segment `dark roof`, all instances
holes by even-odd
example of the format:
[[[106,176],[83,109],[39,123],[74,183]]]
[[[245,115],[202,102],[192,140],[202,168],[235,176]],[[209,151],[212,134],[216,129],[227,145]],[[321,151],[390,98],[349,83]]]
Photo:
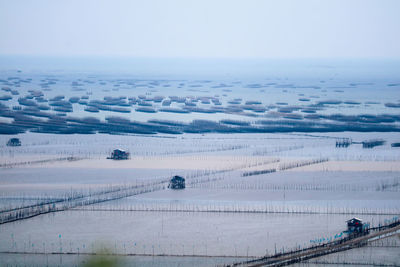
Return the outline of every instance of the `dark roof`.
[[[347,221],[348,222],[355,221],[362,222],[362,220],[358,218],[355,217]]]
[[[117,152],[115,151],[126,153],[126,151],[121,149],[115,149],[112,151]]]
[[[183,177],[179,176],[175,176],[170,180],[185,180]]]

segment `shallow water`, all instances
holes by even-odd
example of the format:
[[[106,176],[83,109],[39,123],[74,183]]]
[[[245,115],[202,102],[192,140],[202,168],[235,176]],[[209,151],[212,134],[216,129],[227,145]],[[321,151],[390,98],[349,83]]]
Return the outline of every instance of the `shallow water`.
[[[278,119],[299,121],[326,122],[303,117],[314,113],[324,116],[337,114],[358,116],[364,114],[375,116],[385,114],[398,115],[399,93],[400,85],[396,69],[398,62],[390,61],[306,61],[270,61],[253,63],[253,74],[249,74],[249,70],[243,68],[243,62],[230,62],[230,69],[235,69],[235,64],[240,67],[232,74],[227,74],[228,69],[210,73],[205,66],[213,66],[214,62],[205,63],[201,74],[193,73],[189,75],[184,68],[176,69],[171,73],[167,68],[163,70],[148,70],[142,76],[128,68],[119,73],[96,71],[95,67],[91,71],[79,72],[80,65],[59,72],[48,67],[38,68],[34,73],[20,61],[20,73],[5,66],[0,71],[0,83],[2,87],[18,91],[18,96],[3,90],[1,94],[10,95],[13,99],[0,102],[10,108],[19,106],[18,100],[31,94],[30,90],[39,91],[43,94],[39,104],[49,105],[47,101],[58,96],[63,96],[66,102],[72,97],[85,97],[85,101],[103,101],[106,97],[123,98],[116,106],[128,109],[131,113],[125,113],[103,110],[96,113],[84,111],[87,104],[71,103],[72,112],[67,112],[68,117],[95,117],[103,121],[109,116],[116,116],[135,121],[146,122],[150,120],[171,120],[188,123],[194,120],[205,120],[218,121],[225,120],[244,121],[253,125],[256,121],[265,120],[273,121]],[[222,108],[222,112],[218,111],[210,113],[197,110],[187,113],[162,112],[162,103],[152,99],[160,96],[164,99],[175,97],[186,98],[186,102],[191,102],[201,109],[208,109]],[[241,107],[239,112],[226,109],[234,99],[240,99]],[[136,111],[142,104],[151,105],[158,113],[149,113]],[[180,110],[187,108],[183,102],[172,102],[171,107]],[[64,112],[55,110],[56,106],[50,106],[49,114],[56,115]],[[19,60],[9,58],[5,60],[12,63]],[[245,105],[247,101],[258,103],[255,105]],[[1,121],[8,122],[7,116],[2,116]],[[111,109],[115,104],[106,104]],[[262,108],[261,111],[250,106]],[[333,119],[332,123],[337,123],[337,119]],[[133,102],[128,98],[136,98]],[[215,105],[211,100],[217,100]],[[191,62],[194,66],[199,63]],[[136,103],[141,99],[143,103]],[[379,118],[378,123],[383,121]]]

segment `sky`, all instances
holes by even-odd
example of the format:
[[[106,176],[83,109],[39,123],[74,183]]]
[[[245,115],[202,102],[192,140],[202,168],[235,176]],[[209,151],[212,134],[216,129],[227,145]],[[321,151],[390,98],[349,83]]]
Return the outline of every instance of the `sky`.
[[[69,56],[138,57],[147,58],[319,58],[400,58],[400,0],[275,0],[149,0],[111,0],[107,1],[95,0],[11,0],[0,0],[0,55]]]

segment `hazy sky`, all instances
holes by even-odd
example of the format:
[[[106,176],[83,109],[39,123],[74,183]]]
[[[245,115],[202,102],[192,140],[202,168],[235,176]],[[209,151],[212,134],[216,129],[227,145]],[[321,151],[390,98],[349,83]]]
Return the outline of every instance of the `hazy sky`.
[[[73,56],[108,56],[212,58],[216,57],[251,58],[347,57],[400,58],[400,1],[396,0],[317,0],[313,1],[309,0],[246,0],[240,1],[226,0],[139,0],[135,1],[63,0],[0,0],[0,54],[7,54]]]

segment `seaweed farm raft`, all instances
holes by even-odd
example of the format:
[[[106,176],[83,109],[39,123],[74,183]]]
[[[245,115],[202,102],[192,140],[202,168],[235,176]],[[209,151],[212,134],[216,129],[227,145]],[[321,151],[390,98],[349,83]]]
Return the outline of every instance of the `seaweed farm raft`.
[[[375,140],[370,140],[364,141],[362,142],[363,148],[374,148],[376,146],[381,146],[385,144],[385,141],[380,139],[373,139]]]
[[[350,146],[352,143],[352,139],[348,138],[345,138],[341,139],[337,139],[336,142],[336,147],[342,148],[346,148]]]

